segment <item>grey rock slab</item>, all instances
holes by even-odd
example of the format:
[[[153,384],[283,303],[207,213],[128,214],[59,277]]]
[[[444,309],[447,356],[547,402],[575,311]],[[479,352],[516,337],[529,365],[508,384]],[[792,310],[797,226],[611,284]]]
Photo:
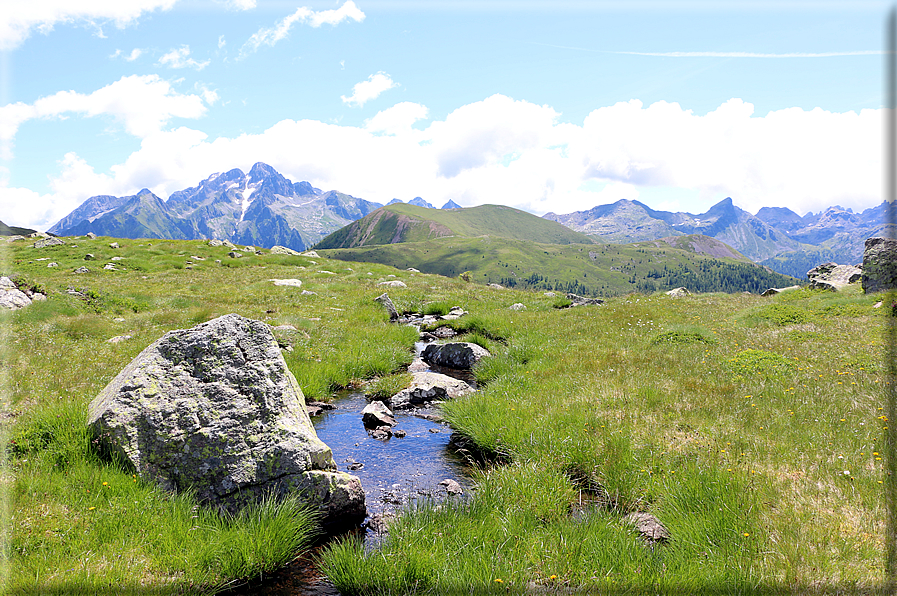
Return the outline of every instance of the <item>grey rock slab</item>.
[[[660,522],[656,517],[650,514],[641,512],[635,512],[629,514],[623,518],[624,522],[634,526],[636,530],[646,542],[651,543],[664,542],[668,540],[670,536],[668,531]]]
[[[861,281],[863,274],[862,269],[851,265],[839,265],[833,262],[829,262],[820,265],[808,271],[807,276],[810,281],[809,287],[813,289],[820,289],[832,291],[838,291],[851,284]]]
[[[87,273],[90,271],[89,270],[86,266],[82,266],[74,270],[75,273]]]
[[[429,364],[449,368],[463,370],[469,369],[481,359],[491,355],[486,349],[474,343],[461,342],[441,344],[429,344],[423,351],[421,356],[423,360]]]
[[[458,482],[452,479],[445,479],[438,483],[438,484],[444,488],[448,494],[453,495],[459,495],[463,493],[462,488]]]
[[[408,286],[403,282],[399,280],[391,280],[389,281],[380,282],[376,285],[380,286],[400,288],[404,288]]]
[[[441,401],[461,396],[473,392],[473,388],[464,381],[442,374],[429,371],[412,372],[413,381],[411,386],[398,392],[389,398],[389,405],[395,410],[412,408],[436,400]]]
[[[686,297],[692,294],[684,287],[679,287],[666,292],[664,293],[673,298],[677,298]]]
[[[589,298],[577,295],[573,293],[567,293],[566,296],[568,300],[571,300],[572,304],[569,306],[573,307],[593,305],[599,305],[604,303],[602,299]]]
[[[760,296],[766,297],[778,294],[783,292],[797,290],[801,289],[799,285],[796,285],[783,288],[770,288],[763,292]]]
[[[272,254],[279,254],[297,256],[301,254],[299,252],[284,246],[274,245],[276,246],[271,247],[270,252]]]
[[[301,287],[302,281],[298,279],[269,279],[275,286],[282,286]]]
[[[865,293],[872,293],[897,289],[897,241],[888,238],[875,237],[865,240],[862,273],[862,286]]]
[[[510,306],[509,305],[509,310],[518,311],[526,310],[526,306],[522,303],[515,303]]]
[[[116,249],[120,248],[120,246],[118,242],[113,242],[109,245],[111,249]]]
[[[96,234],[92,232],[89,232],[85,235],[89,238],[92,239],[96,239],[97,237],[97,235]]]
[[[326,525],[359,523],[365,516],[364,494],[358,478],[337,471],[331,450],[318,438],[306,412],[304,396],[286,364],[267,324],[231,313],[185,330],[170,331],[145,349],[121,371],[89,405],[88,425],[103,448],[130,463],[142,478],[172,492],[192,488],[200,501],[232,513],[270,493],[276,498],[298,493],[320,510]]]
[[[28,297],[25,293],[15,287],[9,279],[4,277],[4,284],[9,283],[12,287],[5,285],[0,285],[0,308],[11,310],[16,310],[32,304],[32,299]]]
[[[64,245],[66,243],[64,241],[58,238],[54,237],[46,237],[48,238],[43,238],[34,242],[33,247],[37,249],[60,245]]]
[[[382,401],[373,401],[362,410],[362,421],[365,427],[375,429],[384,426],[392,427],[397,424],[392,412]]]

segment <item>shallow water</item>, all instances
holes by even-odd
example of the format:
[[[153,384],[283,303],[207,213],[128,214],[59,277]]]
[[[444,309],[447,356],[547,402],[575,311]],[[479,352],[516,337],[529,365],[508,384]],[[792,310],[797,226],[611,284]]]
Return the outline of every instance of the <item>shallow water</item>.
[[[358,476],[365,493],[368,516],[365,527],[372,517],[399,511],[405,506],[428,499],[440,500],[448,497],[444,487],[438,485],[444,478],[459,482],[466,496],[470,488],[470,480],[465,473],[464,462],[448,448],[451,428],[445,424],[421,417],[439,415],[436,407],[405,411],[393,411],[397,424],[392,431],[405,430],[406,437],[392,437],[383,441],[371,438],[362,422],[361,412],[368,402],[361,392],[344,392],[331,402],[335,408],[312,418],[318,437],[331,448],[339,470]],[[339,592],[326,580],[311,561],[312,555],[298,560],[259,583],[231,592],[235,594],[310,596],[338,596]],[[356,531],[369,547],[375,546],[383,536],[378,531],[364,527]],[[425,363],[416,359],[409,370],[429,370]],[[350,469],[351,464],[363,464],[362,469]],[[415,346],[418,355],[423,347],[422,343]]]

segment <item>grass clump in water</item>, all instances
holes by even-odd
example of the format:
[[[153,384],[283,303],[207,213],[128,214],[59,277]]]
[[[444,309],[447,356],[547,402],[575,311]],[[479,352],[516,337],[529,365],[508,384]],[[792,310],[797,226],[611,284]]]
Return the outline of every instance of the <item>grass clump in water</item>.
[[[407,372],[383,376],[365,386],[365,394],[368,399],[373,400],[386,400],[411,385],[413,381],[413,376]]]

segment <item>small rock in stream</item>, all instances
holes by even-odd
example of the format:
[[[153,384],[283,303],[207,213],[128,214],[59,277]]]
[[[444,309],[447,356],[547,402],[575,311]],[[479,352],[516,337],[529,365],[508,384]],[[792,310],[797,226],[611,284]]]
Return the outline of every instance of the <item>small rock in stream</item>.
[[[362,410],[362,422],[366,427],[379,430],[379,427],[391,427],[397,424],[392,412],[383,402],[377,401],[373,401]]]
[[[459,495],[463,492],[461,487],[459,483],[452,479],[445,479],[439,482],[439,486],[443,486],[445,488],[446,492],[452,495]]]
[[[356,471],[363,470],[364,468],[364,464],[360,462],[354,462],[349,464],[348,463],[347,469],[350,471]]]
[[[406,437],[406,433],[404,430],[398,429],[392,432],[393,436],[398,438],[402,438]]]

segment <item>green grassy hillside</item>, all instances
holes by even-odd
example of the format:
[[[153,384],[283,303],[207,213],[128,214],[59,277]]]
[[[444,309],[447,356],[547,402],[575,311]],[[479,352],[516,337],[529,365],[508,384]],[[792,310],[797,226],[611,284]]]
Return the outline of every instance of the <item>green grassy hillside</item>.
[[[592,239],[555,222],[543,219],[522,211],[505,206],[489,205],[463,209],[443,210],[432,209],[397,203],[377,210],[324,238],[315,248],[346,248],[407,242],[418,242],[446,236],[478,237],[483,236],[506,238],[553,244],[592,243]]]
[[[382,281],[401,280],[408,286],[388,290],[399,311],[433,311],[459,304],[470,314],[448,323],[492,352],[474,369],[479,391],[441,406],[447,424],[492,463],[469,468],[476,488],[463,498],[409,508],[374,546],[348,537],[321,553],[323,568],[343,594],[557,593],[562,594],[874,594],[884,584],[886,484],[897,480],[886,472],[887,382],[882,343],[892,309],[873,306],[882,298],[853,287],[838,293],[802,290],[771,296],[711,293],[673,299],[658,293],[611,298],[603,305],[561,310],[543,293],[496,288],[374,264],[269,254],[227,258],[228,249],[196,241],[120,240],[68,237],[64,245],[35,250],[27,240],[5,245],[0,272],[49,297],[22,310],[0,313],[3,457],[0,461],[4,521],[3,592],[13,594],[187,594],[216,592],[248,577],[265,576],[308,546],[313,525],[294,501],[227,518],[196,504],[190,493],[170,496],[95,452],[85,425],[87,405],[137,354],[162,335],[232,312],[297,330],[280,338],[293,349],[282,354],[307,397],[329,399],[333,391],[379,378],[378,387],[399,386],[419,333],[412,327],[393,324],[374,298],[383,292]],[[670,532],[670,541],[647,549],[623,516],[636,511],[652,513]],[[302,288],[273,286],[271,278],[301,278]],[[119,271],[101,269],[115,255]],[[90,273],[73,273],[86,263]]]
[[[477,238],[445,237],[422,242],[407,242],[347,249],[320,250],[322,254],[341,260],[385,264],[401,269],[414,268],[423,272],[452,277],[468,272],[475,283],[492,283],[523,289],[557,290],[589,295],[612,296],[635,291],[650,292],[684,286],[691,291],[762,292],[768,288],[794,285],[796,280],[770,271],[753,263],[714,239],[701,236],[683,236],[672,239],[673,246],[661,240],[621,245],[543,244],[490,236]],[[733,255],[718,259],[706,253]]]

